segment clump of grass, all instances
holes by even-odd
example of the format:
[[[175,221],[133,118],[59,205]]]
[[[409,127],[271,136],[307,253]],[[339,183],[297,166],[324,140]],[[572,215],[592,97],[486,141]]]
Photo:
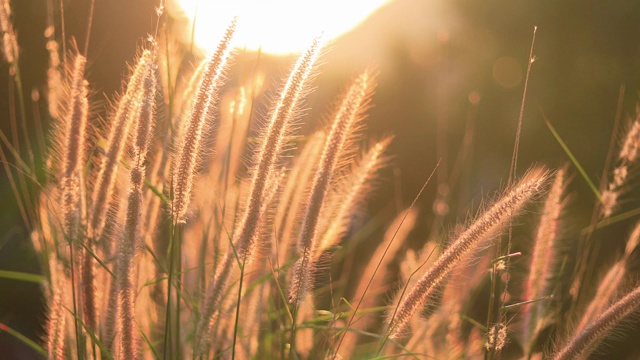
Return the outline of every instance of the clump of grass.
[[[491,297],[483,283],[512,275],[508,260],[522,254],[517,252],[495,257],[488,250],[475,262],[479,248],[488,247],[514,224],[546,189],[553,172],[536,165],[513,184],[517,145],[506,191],[473,221],[455,228],[451,241],[440,250],[435,238],[417,239],[411,229],[423,227],[427,216],[417,206],[361,227],[357,219],[383,168],[391,162],[387,155],[392,136],[361,147],[361,128],[374,91],[373,71],[364,70],[339,98],[332,123],[308,136],[299,136],[297,128],[306,96],[315,76],[322,47],[318,38],[300,55],[265,117],[252,112],[253,103],[261,92],[259,68],[241,74],[238,83],[225,81],[230,70],[236,21],[229,26],[214,53],[194,66],[171,39],[169,22],[163,35],[150,36],[111,112],[94,106],[85,73],[91,58],[76,52],[65,55],[68,71],[63,71],[52,18],[46,31],[49,68],[47,75],[49,116],[55,123],[48,149],[52,160],[43,162],[52,172],[39,187],[28,187],[23,173],[9,167],[3,151],[6,147],[15,158],[16,168],[29,175],[37,172],[34,160],[22,161],[17,134],[11,143],[3,136],[2,160],[46,272],[43,286],[48,305],[46,332],[41,345],[31,342],[30,346],[51,358],[139,359],[224,358],[295,358],[400,356],[446,358],[497,357],[520,350],[529,359],[542,354],[560,359],[587,356],[618,323],[638,309],[640,294],[638,288],[615,300],[629,278],[640,233],[638,225],[627,242],[624,253],[604,275],[592,298],[573,305],[581,311],[563,317],[562,306],[552,306],[548,300],[567,301],[572,280],[560,272],[585,254],[564,254],[556,239],[569,232],[560,220],[566,212],[569,167],[557,169],[532,242],[521,248],[532,259],[523,286],[505,287],[497,323],[475,305]],[[602,217],[610,218],[623,185],[628,187],[628,170],[638,156],[638,120],[630,126],[610,183],[603,195]],[[11,22],[10,1],[3,0],[0,14],[4,57],[14,81],[19,84],[19,48]],[[355,248],[371,246],[367,228],[389,223],[381,243],[368,259]],[[351,266],[354,257],[357,265],[336,281],[329,266]],[[257,139],[249,135],[255,121],[264,122]],[[97,117],[106,118],[104,128],[90,124]],[[2,274],[32,281],[33,276]],[[567,340],[549,352],[550,343]],[[440,207],[437,225],[445,218]]]

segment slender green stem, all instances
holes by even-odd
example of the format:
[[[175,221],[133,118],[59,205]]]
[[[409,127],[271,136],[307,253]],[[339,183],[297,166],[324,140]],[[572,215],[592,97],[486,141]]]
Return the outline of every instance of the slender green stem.
[[[235,352],[237,337],[240,310],[242,298],[242,288],[243,288],[246,260],[246,256],[243,256],[243,262],[241,267],[241,271],[239,283],[238,296],[237,300],[236,309],[234,329],[232,345],[232,359],[235,359]]]
[[[175,338],[176,342],[176,353],[179,359],[182,359],[181,349],[180,326],[181,307],[182,289],[182,262],[180,234],[180,227],[178,227],[177,231],[177,237],[174,238],[175,253],[177,265],[176,294],[176,320],[175,324],[176,330]]]
[[[163,359],[167,360],[167,355],[171,353],[171,307],[171,285],[173,280],[174,266],[174,245],[176,241],[175,237],[176,233],[176,224],[172,222],[171,229],[171,233],[169,241],[169,253],[167,257],[169,260],[169,266],[167,288],[167,302],[165,315],[164,352]]]
[[[294,360],[298,358],[295,354],[295,347],[296,337],[297,325],[298,305],[297,303],[293,305],[292,317],[291,334],[290,339],[289,360]]]
[[[70,263],[71,281],[73,310],[74,322],[74,327],[76,335],[76,344],[78,360],[83,358],[81,350],[80,341],[80,331],[78,325],[77,311],[76,294],[75,278],[74,263],[75,262],[74,257],[73,246],[72,241],[69,241],[70,259]]]
[[[487,313],[486,329],[490,330],[492,328],[493,320],[493,311],[495,304],[495,298],[498,279],[497,281],[496,271],[497,265],[495,262],[492,266],[491,281],[491,286],[489,296],[489,303]],[[494,353],[494,347],[489,347],[491,348],[486,349],[484,359],[487,360],[492,360]]]
[[[0,270],[0,278],[10,279],[15,280],[27,282],[37,283],[41,283],[45,282],[45,278],[39,274],[35,274],[23,272],[10,271],[4,270]]]
[[[555,138],[563,149],[571,161],[587,183],[589,187],[600,202],[602,202],[602,196],[600,192],[590,178],[584,169],[580,164],[577,159],[552,125],[549,120],[545,116],[544,120],[547,126],[552,133]]]

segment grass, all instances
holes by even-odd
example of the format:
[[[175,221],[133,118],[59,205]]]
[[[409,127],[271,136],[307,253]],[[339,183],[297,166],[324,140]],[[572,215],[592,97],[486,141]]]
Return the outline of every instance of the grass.
[[[638,211],[617,214],[618,202],[628,187],[640,148],[640,114],[631,122],[617,157],[612,158],[611,180],[599,189],[546,118],[550,131],[598,198],[593,220],[582,233],[566,225],[571,168],[534,166],[518,178],[516,168],[526,95],[523,99],[507,186],[441,242],[432,237],[410,248],[409,235],[426,220],[414,205],[390,219],[374,220],[361,226],[356,220],[374,193],[381,171],[392,163],[388,149],[392,137],[364,141],[362,129],[375,84],[374,72],[364,68],[336,99],[336,109],[326,115],[328,125],[305,137],[298,132],[305,101],[317,73],[322,43],[313,39],[285,78],[266,115],[252,111],[262,90],[251,71],[237,88],[225,86],[230,63],[237,54],[232,45],[236,22],[230,24],[215,53],[194,64],[171,38],[165,15],[159,14],[157,34],[145,40],[120,94],[114,96],[110,110],[97,110],[86,77],[88,37],[83,52],[63,43],[71,51],[61,55],[52,29],[49,33],[48,105],[52,128],[42,160],[36,161],[28,131],[10,3],[6,0],[0,12],[4,41],[3,53],[19,98],[10,136],[1,133],[4,168],[44,270],[42,275],[0,270],[1,278],[40,284],[48,304],[46,330],[41,339],[30,339],[0,322],[0,331],[7,332],[39,354],[53,359],[370,358],[572,358],[589,356],[626,319],[640,307],[639,287],[633,280],[634,251],[640,238],[640,225],[630,231],[625,250],[610,267],[597,263],[591,236],[595,229],[607,229]],[[354,244],[383,224],[390,224],[381,243],[368,261]],[[530,223],[531,234],[525,235],[515,221]],[[516,235],[530,240],[512,251]],[[95,125],[90,119],[98,113],[105,116],[104,124]],[[532,43],[526,81],[535,59]],[[261,128],[257,137],[250,136],[250,128]],[[363,273],[352,263],[365,264]],[[578,248],[575,238],[588,243]]]

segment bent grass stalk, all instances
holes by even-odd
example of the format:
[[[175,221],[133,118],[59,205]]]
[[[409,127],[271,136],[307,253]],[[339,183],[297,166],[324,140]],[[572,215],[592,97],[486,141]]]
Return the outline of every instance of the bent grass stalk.
[[[410,320],[420,306],[433,296],[437,288],[445,278],[458,264],[459,260],[481,242],[494,235],[501,230],[510,219],[518,214],[527,202],[541,193],[545,184],[548,174],[544,169],[533,169],[518,184],[484,213],[461,234],[451,244],[433,265],[401,301],[390,317],[388,334],[392,338],[400,337],[407,329]]]

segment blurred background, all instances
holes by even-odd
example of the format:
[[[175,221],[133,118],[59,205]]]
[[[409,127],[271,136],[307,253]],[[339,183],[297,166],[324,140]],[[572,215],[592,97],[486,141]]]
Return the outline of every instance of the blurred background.
[[[316,90],[308,96],[301,132],[306,134],[323,126],[322,118],[349,81],[370,65],[378,71],[378,86],[367,122],[366,138],[377,139],[389,134],[396,136],[390,150],[392,161],[370,203],[363,220],[382,217],[382,230],[398,211],[408,206],[439,161],[435,176],[418,202],[423,220],[412,236],[418,246],[431,235],[446,231],[476,211],[483,198],[501,188],[507,182],[534,28],[537,26],[533,63],[528,85],[517,171],[520,175],[534,163],[557,167],[569,160],[543,120],[547,117],[594,182],[600,182],[610,142],[619,142],[620,134],[612,134],[617,112],[622,130],[634,114],[640,88],[640,1],[601,1],[389,0],[343,21],[339,4],[332,13],[320,14],[313,9],[324,2],[299,1],[295,9],[275,9],[285,20],[271,18],[268,12],[261,13],[268,21],[253,25],[265,34],[270,25],[283,31],[274,35],[286,44],[288,37],[303,37],[296,29],[311,21],[285,22],[307,12],[323,19],[325,25],[344,21],[324,33],[329,43],[315,84]],[[158,2],[149,0],[96,0],[89,50],[88,79],[93,90],[97,113],[104,116],[105,105],[119,89],[139,46],[156,27]],[[29,100],[33,90],[44,92],[48,57],[43,33],[47,25],[47,0],[15,0],[10,2],[17,34],[25,94]],[[0,269],[33,273],[40,272],[27,231],[21,221],[4,169],[0,171]],[[0,278],[0,321],[34,340],[40,339],[44,310],[39,285]],[[217,41],[220,21],[203,15],[207,1],[166,4],[172,27],[188,49],[193,38],[207,50],[207,38]],[[256,66],[265,74],[265,96],[257,101],[264,109],[294,60],[296,48],[269,48],[265,43]],[[66,40],[85,43],[90,0],[63,0]],[[587,226],[595,198],[578,174],[572,184],[571,220],[577,229]],[[10,134],[10,90],[7,64],[0,63],[0,127],[5,134]],[[0,331],[0,357],[8,359],[38,358],[6,333]],[[240,72],[259,58],[248,43],[238,50],[238,55],[227,86],[237,86]],[[48,129],[46,104],[42,101],[27,104],[29,119],[37,112]],[[639,192],[632,190],[623,198],[623,211],[638,207]],[[52,8],[59,42],[61,19],[59,0],[54,0]],[[619,232],[607,232],[607,236],[624,238],[628,226]],[[193,24],[192,15],[199,7],[203,10]],[[623,243],[612,242],[613,249]]]

